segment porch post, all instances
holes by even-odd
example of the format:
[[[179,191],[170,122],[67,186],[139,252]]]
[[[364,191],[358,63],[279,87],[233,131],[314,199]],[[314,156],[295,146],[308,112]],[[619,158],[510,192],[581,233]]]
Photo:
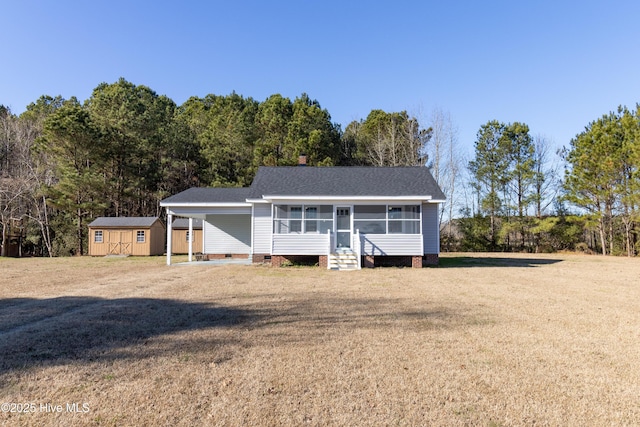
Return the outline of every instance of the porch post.
[[[167,265],[171,265],[172,242],[172,215],[168,210],[167,213],[167,249],[166,251],[167,255],[167,259],[166,261]]]
[[[330,269],[330,261],[332,250],[332,233],[330,229],[328,229],[327,232],[328,241],[327,260],[327,269]]]
[[[188,251],[188,261],[190,262],[192,261],[193,249],[193,218],[189,216],[189,227],[188,234],[189,232]]]
[[[355,229],[355,240],[354,244],[355,250],[357,257],[357,267],[359,271],[361,268],[362,253],[362,248],[360,236],[359,229]]]

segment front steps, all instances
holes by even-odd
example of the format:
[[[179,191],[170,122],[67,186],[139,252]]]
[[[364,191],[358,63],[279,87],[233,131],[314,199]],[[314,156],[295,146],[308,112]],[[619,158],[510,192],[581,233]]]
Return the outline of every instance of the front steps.
[[[347,249],[339,249],[329,255],[328,260],[328,269],[335,270],[359,270],[357,255],[351,250]]]

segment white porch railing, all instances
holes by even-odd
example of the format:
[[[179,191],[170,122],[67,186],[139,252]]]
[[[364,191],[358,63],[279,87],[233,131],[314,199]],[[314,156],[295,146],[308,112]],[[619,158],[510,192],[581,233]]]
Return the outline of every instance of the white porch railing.
[[[361,269],[361,252],[362,252],[360,235],[359,230],[360,229],[356,229],[355,232],[352,237],[352,249],[354,253],[357,258],[357,261],[358,269]]]
[[[327,269],[330,269],[330,265],[329,260],[331,256],[333,249],[335,245],[335,237],[336,239],[335,233],[332,233],[330,229],[327,232]]]

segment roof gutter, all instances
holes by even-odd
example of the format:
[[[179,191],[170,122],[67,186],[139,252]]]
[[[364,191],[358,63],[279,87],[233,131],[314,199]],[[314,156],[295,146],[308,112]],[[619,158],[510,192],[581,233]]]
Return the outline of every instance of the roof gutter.
[[[175,208],[186,207],[251,207],[251,202],[232,202],[234,203],[226,202],[203,202],[199,203],[195,202],[191,202],[173,203],[161,202],[160,205],[162,207],[171,207]]]
[[[414,195],[410,196],[292,196],[270,195],[265,195],[262,199],[269,201],[280,201],[287,200],[298,201],[296,200],[304,201],[308,200],[315,201],[390,201],[431,201],[433,196],[418,196]]]

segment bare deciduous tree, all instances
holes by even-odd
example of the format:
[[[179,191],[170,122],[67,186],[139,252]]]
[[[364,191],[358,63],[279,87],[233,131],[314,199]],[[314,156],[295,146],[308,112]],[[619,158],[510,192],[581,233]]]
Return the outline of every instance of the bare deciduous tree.
[[[535,153],[534,156],[534,196],[535,214],[537,218],[541,218],[544,213],[553,203],[559,191],[559,178],[560,168],[559,157],[552,158],[551,143],[546,136],[538,134],[534,138]]]
[[[381,166],[425,166],[427,159],[427,145],[430,141],[432,132],[430,128],[425,129],[420,126],[418,119],[409,116],[405,110],[399,113],[387,113],[381,110],[373,110],[364,121],[350,123],[345,132],[345,140],[351,145],[356,147],[353,163],[366,165]]]
[[[452,227],[452,220],[459,203],[458,186],[463,168],[464,160],[459,148],[458,130],[449,113],[439,108],[433,108],[429,118],[429,124],[432,131],[432,137],[428,149],[429,165],[434,177],[443,191],[447,199],[442,205],[440,216],[441,231],[451,237],[453,232]]]
[[[8,242],[12,229],[19,228],[28,211],[29,194],[32,190],[32,183],[28,174],[29,154],[29,146],[25,143],[18,120],[7,108],[2,107],[0,114],[0,138],[2,142],[2,149],[0,163],[0,221],[2,225],[2,248],[0,252],[0,256],[7,256]],[[20,236],[23,234],[20,229]]]

